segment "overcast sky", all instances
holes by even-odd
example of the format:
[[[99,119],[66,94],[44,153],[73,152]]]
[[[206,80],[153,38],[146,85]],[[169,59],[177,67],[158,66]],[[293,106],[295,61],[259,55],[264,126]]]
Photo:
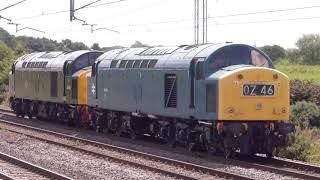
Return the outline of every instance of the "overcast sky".
[[[0,18],[0,26],[15,36],[23,35],[37,37],[44,37],[60,41],[67,38],[73,41],[80,41],[90,46],[95,42],[99,43],[101,47],[117,45],[129,46],[137,40],[150,45],[169,45],[194,44],[194,30],[193,26],[194,10],[194,0],[102,0],[95,5],[111,2],[116,2],[114,3],[79,10],[75,14],[79,19],[83,19],[90,24],[98,24],[93,28],[108,28],[116,30],[120,32],[119,34],[110,31],[100,30],[90,33],[90,26],[83,26],[80,21],[74,21],[70,22],[68,12],[70,4],[69,0],[28,0],[18,5],[0,12],[1,16],[11,19],[16,23],[22,23],[18,28],[29,27],[45,31],[45,34],[29,30],[23,30],[15,33],[15,27],[7,24],[6,20]],[[208,0],[208,42],[223,42],[228,41],[246,43],[253,45],[262,46],[268,44],[278,44],[287,48],[291,47],[295,47],[295,43],[302,34],[313,33],[320,33],[320,0]],[[225,15],[298,8],[302,8],[307,7],[302,9],[245,15],[241,15],[220,17]],[[1,9],[20,0],[0,0],[0,9]],[[96,0],[75,0],[75,8],[79,7]],[[48,16],[47,13],[59,12]]]

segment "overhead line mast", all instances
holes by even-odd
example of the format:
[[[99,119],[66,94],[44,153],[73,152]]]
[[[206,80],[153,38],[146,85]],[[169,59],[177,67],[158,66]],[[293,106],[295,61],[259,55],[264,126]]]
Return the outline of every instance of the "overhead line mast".
[[[203,44],[207,43],[207,21],[208,17],[207,12],[207,0],[202,0],[202,1],[201,5],[200,2],[201,0],[195,0],[194,8],[194,44],[197,44],[202,43]],[[201,33],[200,24],[202,25],[202,31]],[[200,14],[202,14],[202,18],[200,18]],[[201,37],[203,38],[200,39],[200,37]],[[201,40],[203,41],[201,42],[200,40]]]

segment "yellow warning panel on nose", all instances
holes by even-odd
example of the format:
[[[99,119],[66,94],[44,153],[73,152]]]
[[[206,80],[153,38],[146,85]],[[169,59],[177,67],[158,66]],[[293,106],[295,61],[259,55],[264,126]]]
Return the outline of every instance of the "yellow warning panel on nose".
[[[219,88],[218,119],[221,120],[289,120],[289,81],[286,75],[274,69],[258,67],[246,67],[233,71],[231,71],[219,79]]]

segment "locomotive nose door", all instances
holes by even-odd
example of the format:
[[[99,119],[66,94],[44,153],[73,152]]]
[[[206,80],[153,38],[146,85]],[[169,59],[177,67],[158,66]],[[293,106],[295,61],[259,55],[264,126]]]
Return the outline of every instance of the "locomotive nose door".
[[[71,65],[72,61],[66,61],[64,64],[63,70],[64,72],[64,85],[63,96],[67,98],[65,99],[68,99],[69,94],[70,96],[69,91],[71,91],[71,83],[69,82],[71,77],[72,72],[71,71]]]
[[[204,58],[196,58],[198,59],[193,59],[190,64],[190,99],[190,103],[189,107],[191,108],[195,108],[195,96],[196,92],[197,80],[202,80],[204,79],[204,75],[203,66]]]

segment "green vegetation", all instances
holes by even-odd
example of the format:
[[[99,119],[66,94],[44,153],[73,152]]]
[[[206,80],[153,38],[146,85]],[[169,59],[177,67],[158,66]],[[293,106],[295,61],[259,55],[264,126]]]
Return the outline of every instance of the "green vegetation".
[[[305,129],[312,126],[316,126],[320,123],[318,123],[318,119],[320,118],[320,109],[315,103],[303,101],[300,101],[291,106],[290,121],[294,123],[302,129]]]
[[[311,81],[305,80],[291,80],[290,83],[290,100],[291,105],[290,118],[289,120],[296,125],[296,132],[290,136],[289,146],[278,150],[276,155],[282,157],[314,163],[320,163],[320,155],[319,151],[320,145],[320,104],[320,86],[315,84]]]
[[[298,79],[299,80],[309,80],[313,81],[317,84],[320,85],[320,65],[308,65],[294,64],[290,64],[288,60],[280,60],[280,62],[275,64],[276,69],[284,73],[288,76],[290,80]]]
[[[287,75],[291,81],[290,82],[290,102],[291,106],[290,117],[290,121],[296,125],[297,133],[292,134],[290,138],[288,147],[278,150],[276,155],[282,157],[304,161],[312,163],[320,163],[320,151],[319,153],[320,145],[320,97],[320,34],[307,34],[309,35],[304,35],[296,42],[297,48],[289,49],[285,49],[285,57],[283,54],[283,48],[275,45],[273,46],[268,46],[260,47],[273,59],[276,68]]]
[[[285,57],[286,56],[286,52],[284,48],[278,45],[268,45],[261,47],[261,50],[267,54],[268,54],[268,55],[272,60],[277,61],[277,60]]]
[[[310,102],[314,103],[319,106],[320,104],[320,86],[315,84],[311,81],[306,80],[300,81],[302,80],[291,80],[290,83],[290,104],[295,104],[298,102],[303,101]]]
[[[320,162],[320,155],[319,151],[320,147],[320,129],[316,128],[312,128],[314,129],[297,130],[297,132],[290,137],[289,144],[291,144],[287,147],[279,150],[278,149],[277,156],[296,160],[299,160],[311,163],[319,164]]]

